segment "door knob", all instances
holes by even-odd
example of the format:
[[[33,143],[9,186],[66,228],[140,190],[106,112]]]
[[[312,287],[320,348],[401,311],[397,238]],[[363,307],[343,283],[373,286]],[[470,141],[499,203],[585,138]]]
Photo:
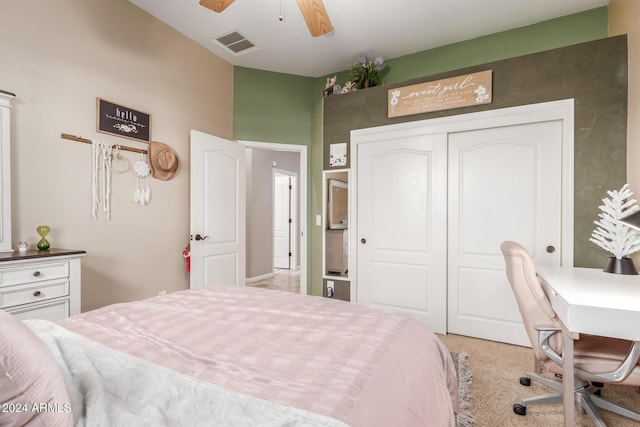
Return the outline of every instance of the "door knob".
[[[550,245],[546,247],[546,252],[549,253],[554,253],[556,249],[555,248],[554,246]]]
[[[361,238],[360,242],[363,244],[366,244],[366,239],[365,238]]]
[[[196,234],[194,238],[195,238],[196,241],[199,241],[207,239],[210,236],[201,236],[200,234]]]

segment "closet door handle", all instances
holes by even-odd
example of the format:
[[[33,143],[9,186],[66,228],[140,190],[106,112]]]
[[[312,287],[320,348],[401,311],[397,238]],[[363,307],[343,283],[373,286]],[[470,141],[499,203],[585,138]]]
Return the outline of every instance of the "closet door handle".
[[[361,238],[360,242],[362,243],[360,244],[366,244],[366,242],[367,242],[365,238]]]
[[[550,245],[546,247],[546,252],[549,253],[554,253],[556,249],[555,248],[554,246]]]

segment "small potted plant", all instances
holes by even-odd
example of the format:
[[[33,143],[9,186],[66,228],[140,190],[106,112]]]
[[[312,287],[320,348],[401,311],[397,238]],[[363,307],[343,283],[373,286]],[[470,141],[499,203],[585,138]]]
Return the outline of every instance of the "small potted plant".
[[[373,61],[368,59],[366,55],[362,52],[358,62],[352,64],[349,71],[353,82],[360,88],[365,88],[382,85],[383,83],[382,74],[387,68],[382,57],[377,57]]]
[[[603,199],[604,204],[599,207],[602,212],[598,215],[600,219],[594,222],[598,227],[593,231],[590,241],[594,243],[612,254],[604,268],[605,272],[624,274],[638,274],[633,262],[628,256],[640,250],[640,231],[631,228],[617,221],[640,209],[636,204],[636,200],[630,198],[633,194],[626,183],[620,190],[608,191],[609,198]]]

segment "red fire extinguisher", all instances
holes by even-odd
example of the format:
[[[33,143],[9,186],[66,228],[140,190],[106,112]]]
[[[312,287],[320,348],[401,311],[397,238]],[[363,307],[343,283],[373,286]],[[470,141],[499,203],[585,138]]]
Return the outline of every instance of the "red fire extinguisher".
[[[185,260],[185,262],[186,272],[190,273],[190,244],[188,244],[183,252],[183,256]]]

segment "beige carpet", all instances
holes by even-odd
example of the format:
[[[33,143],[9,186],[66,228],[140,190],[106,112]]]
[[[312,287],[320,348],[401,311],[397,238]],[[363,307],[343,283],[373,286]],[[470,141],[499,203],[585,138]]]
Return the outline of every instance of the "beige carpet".
[[[562,404],[528,406],[526,416],[519,416],[512,412],[512,403],[518,403],[522,397],[534,396],[551,392],[548,388],[533,382],[531,387],[525,387],[519,384],[519,377],[533,370],[533,354],[530,348],[523,347],[449,334],[445,336],[439,336],[451,352],[467,353],[467,365],[473,377],[471,388],[471,399],[469,411],[475,420],[474,427],[551,426],[562,426],[563,422]],[[602,397],[640,412],[640,394],[637,387],[607,386],[602,391]],[[605,411],[600,412],[609,427],[639,427],[639,423]],[[577,426],[595,426],[587,414],[578,414],[577,419]]]

